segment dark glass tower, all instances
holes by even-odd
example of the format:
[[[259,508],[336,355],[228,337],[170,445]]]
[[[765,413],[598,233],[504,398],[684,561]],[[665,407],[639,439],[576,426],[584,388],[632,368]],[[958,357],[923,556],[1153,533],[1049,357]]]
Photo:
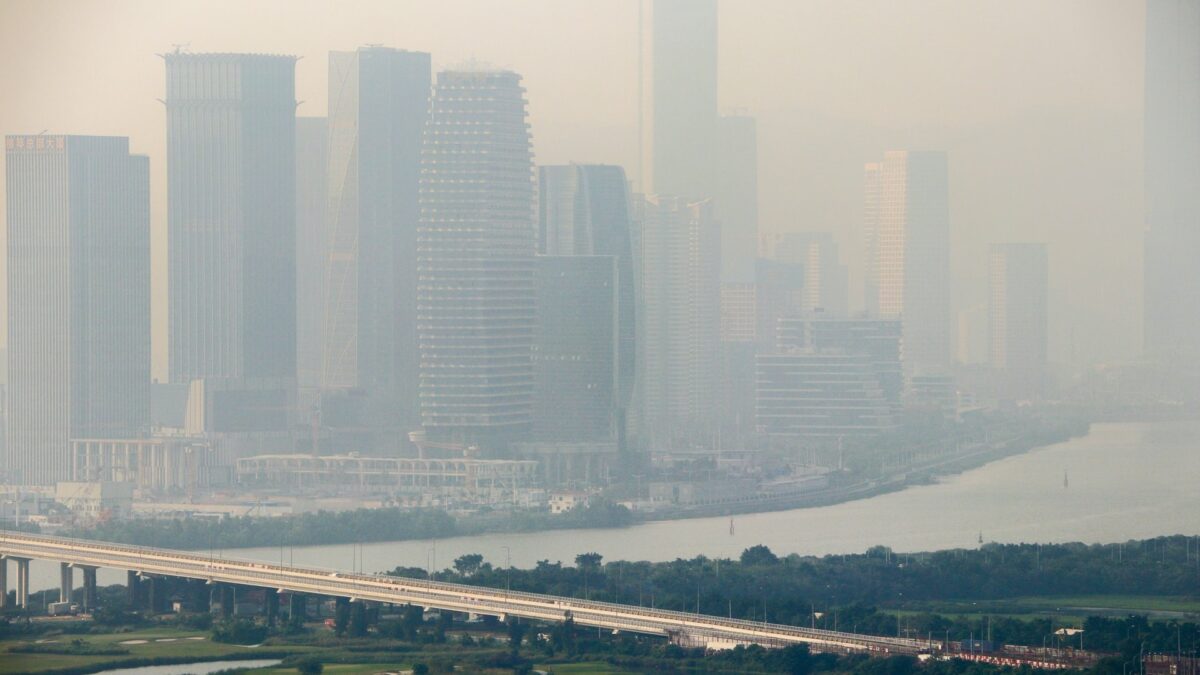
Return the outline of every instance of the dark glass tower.
[[[621,426],[632,395],[635,374],[636,330],[635,280],[632,235],[631,201],[625,172],[620,166],[571,164],[539,167],[539,253],[554,256],[612,256],[616,267],[617,320],[614,405],[616,423]]]

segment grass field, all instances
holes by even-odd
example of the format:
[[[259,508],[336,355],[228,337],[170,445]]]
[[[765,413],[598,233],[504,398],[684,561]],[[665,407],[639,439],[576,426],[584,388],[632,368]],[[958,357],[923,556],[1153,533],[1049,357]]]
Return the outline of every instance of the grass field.
[[[1021,619],[1050,615],[1060,620],[1079,622],[1091,615],[1145,614],[1154,619],[1168,619],[1178,617],[1200,615],[1200,598],[1167,596],[1099,595],[1095,596],[1062,596],[1017,598],[989,601],[934,602],[920,603],[902,610],[885,610],[900,615],[907,616],[928,612],[973,619],[989,616],[1004,616]]]
[[[583,663],[536,665],[533,669],[551,672],[555,675],[624,675],[636,672],[624,669],[605,663],[584,662]]]
[[[411,670],[412,664],[422,662],[422,658],[418,656],[410,663],[374,663],[358,664],[324,663],[323,675],[376,675],[380,673],[403,673]],[[553,675],[631,675],[635,672],[601,662],[564,663],[534,665],[534,670],[553,673]],[[293,668],[279,666],[246,671],[247,675],[294,675],[297,671]],[[506,669],[491,671],[490,670],[474,671],[460,664],[458,672],[468,673],[473,672],[506,674],[512,672]]]
[[[6,651],[13,646],[35,643],[51,646],[68,646],[75,640],[80,640],[86,645],[97,648],[116,648],[128,650],[128,654],[110,655],[34,654],[0,653],[0,673],[16,673],[35,672],[144,658],[164,657],[205,659],[215,657],[254,658],[261,649],[210,642],[207,631],[154,628],[124,633],[74,635],[64,634],[42,636],[33,640],[7,640],[0,643],[0,650]],[[130,641],[145,641],[141,644],[119,644]],[[286,651],[303,651],[289,646]]]
[[[1139,613],[1170,612],[1179,612],[1193,614],[1200,614],[1200,598],[1149,596],[1133,596],[1112,595],[1102,596],[1046,597],[1019,598],[1010,602],[1041,610],[1058,608],[1074,610],[1079,608],[1129,611]]]
[[[405,672],[411,670],[411,664],[381,664],[377,663],[363,664],[346,664],[332,663],[323,665],[323,675],[373,675],[388,672],[394,673],[399,672]],[[283,667],[256,669],[245,671],[248,675],[294,675],[298,672],[295,668]]]

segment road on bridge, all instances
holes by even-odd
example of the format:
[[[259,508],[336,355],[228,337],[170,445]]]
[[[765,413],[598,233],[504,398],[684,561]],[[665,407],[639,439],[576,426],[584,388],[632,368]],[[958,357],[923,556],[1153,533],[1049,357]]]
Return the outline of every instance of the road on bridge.
[[[725,648],[740,644],[758,644],[774,648],[804,642],[816,651],[865,652],[880,654],[914,654],[930,651],[939,644],[921,640],[870,636],[618,604],[417,579],[245,561],[196,553],[4,531],[0,533],[0,557],[20,562],[33,559],[55,561],[75,567],[124,569],[149,577],[164,576],[271,589],[293,593],[397,604],[411,604],[433,609],[554,622],[572,619],[576,624],[617,631],[664,636],[683,645]],[[6,574],[0,571],[0,590],[7,593]]]

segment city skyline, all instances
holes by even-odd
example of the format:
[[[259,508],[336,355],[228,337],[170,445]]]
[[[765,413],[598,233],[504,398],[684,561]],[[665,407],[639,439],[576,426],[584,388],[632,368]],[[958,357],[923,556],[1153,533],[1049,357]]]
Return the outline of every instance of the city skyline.
[[[833,231],[855,279],[859,279],[860,165],[888,147],[944,147],[953,153],[957,188],[953,192],[955,309],[975,305],[985,297],[986,281],[971,273],[986,257],[989,227],[1002,226],[1009,238],[1046,240],[1053,250],[1088,230],[1103,234],[1081,243],[1084,255],[1071,257],[1051,288],[1051,303],[1060,318],[1051,327],[1051,360],[1080,363],[1140,356],[1140,326],[1125,326],[1115,319],[1140,309],[1140,262],[1122,254],[1141,242],[1140,190],[1120,188],[1128,173],[1119,163],[1139,161],[1141,93],[1142,9],[1135,3],[1033,3],[1018,12],[1006,5],[1001,19],[982,25],[1000,6],[983,5],[969,18],[933,0],[928,7],[961,32],[963,43],[1000,52],[1016,37],[1041,49],[989,73],[987,89],[968,78],[975,51],[964,51],[962,64],[912,68],[931,51],[911,44],[925,29],[900,10],[865,17],[826,2],[798,8],[770,2],[720,5],[720,111],[747,109],[759,122],[763,231],[803,229]],[[488,36],[475,21],[450,31],[436,28],[440,13],[476,7],[470,3],[420,12],[388,35],[350,15],[329,23],[332,32],[320,37],[301,26],[253,42],[209,29],[215,19],[183,14],[189,21],[145,11],[129,24],[132,38],[95,66],[129,69],[111,80],[128,95],[101,98],[85,130],[132,135],[134,150],[152,156],[156,375],[164,378],[165,165],[162,160],[161,63],[153,54],[172,50],[166,35],[184,33],[193,50],[274,51],[305,56],[297,65],[299,115],[325,114],[325,53],[370,41],[432,52],[435,69],[476,55],[510,65],[527,76],[539,163],[594,162],[621,164],[636,172],[637,4],[632,2],[595,7],[569,2],[551,14],[559,19],[587,16],[590,37],[569,32],[544,36],[552,45],[585,40],[607,45],[603,64],[588,55],[572,55],[559,65],[536,60],[534,52]],[[776,31],[751,44],[744,40],[762,15],[798,31],[814,31],[834,20],[863,59],[894,61],[925,94],[896,100],[896,83],[864,88],[852,97],[830,84],[829,76],[788,56],[779,61]],[[1082,172],[1063,200],[1048,201],[1047,188],[1021,172],[1019,159],[1039,140],[1056,169]],[[46,91],[0,110],[0,122],[9,133],[68,127],[67,112],[37,115],[32,101],[63,101],[61,92]],[[35,94],[45,86],[35,75],[53,62],[62,71],[66,52],[52,52],[27,72],[0,71],[0,80]],[[782,90],[754,88],[757,78],[730,78],[730,73],[763,71],[771,54],[773,69],[813,85]],[[520,32],[535,29],[546,4],[516,2],[500,20]],[[591,76],[596,92],[576,102],[547,94],[573,79],[581,67]],[[3,44],[40,54],[56,40],[41,36],[38,23],[23,22],[30,29]],[[1083,21],[1090,27],[1070,43],[1055,39],[1053,26]],[[1022,58],[1052,65],[1031,79],[1015,69]],[[1077,306],[1065,306],[1067,288],[1093,287]],[[224,18],[268,12],[268,5],[252,9],[225,8]],[[832,34],[808,41],[807,50],[830,46]],[[1079,81],[1070,94],[1058,84],[1066,72]],[[1072,345],[1070,334],[1097,334],[1097,339]],[[902,106],[871,105],[890,96]],[[1020,187],[1014,200],[1004,181]],[[868,68],[866,84],[879,83]],[[24,5],[9,5],[18,18]],[[312,12],[327,11],[314,2]]]
[[[793,672],[825,675],[1047,672],[1200,674],[1200,627],[1179,584],[1200,567],[1200,128],[1200,0],[394,0],[0,0],[0,134],[3,138],[0,363],[0,630],[0,654],[22,673],[230,659],[257,645],[266,670],[595,672]]]

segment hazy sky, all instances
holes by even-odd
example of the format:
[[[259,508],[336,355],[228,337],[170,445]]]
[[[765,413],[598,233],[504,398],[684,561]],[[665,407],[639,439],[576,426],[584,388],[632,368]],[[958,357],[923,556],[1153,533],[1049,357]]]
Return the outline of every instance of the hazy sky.
[[[1077,363],[1134,357],[1140,350],[1142,199],[1141,129],[1144,8],[1137,0],[722,0],[720,12],[720,102],[723,109],[745,109],[759,119],[761,229],[834,231],[854,277],[861,276],[861,166],[891,148],[936,148],[950,151],[952,247],[955,309],[983,308],[986,302],[986,244],[995,241],[1047,241],[1051,248],[1051,360]],[[157,54],[184,43],[193,51],[248,51],[298,54],[297,89],[301,115],[325,114],[326,52],[372,43],[432,52],[435,69],[473,58],[516,70],[526,78],[537,162],[617,162],[636,172],[638,0],[376,0],[371,2],[159,0],[105,2],[0,0],[0,133],[128,134],[134,152],[149,154],[152,162],[155,264],[155,373],[165,371],[165,195],[163,65]]]

